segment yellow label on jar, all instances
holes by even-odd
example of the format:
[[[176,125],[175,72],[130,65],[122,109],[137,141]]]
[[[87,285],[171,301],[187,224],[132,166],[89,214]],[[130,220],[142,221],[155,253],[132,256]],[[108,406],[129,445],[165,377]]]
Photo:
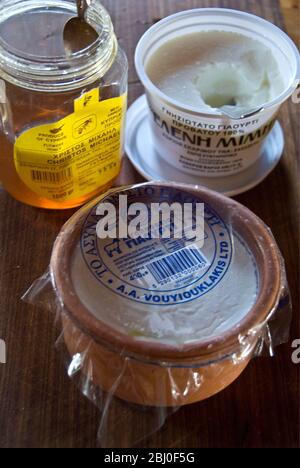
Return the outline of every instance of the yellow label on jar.
[[[95,88],[74,101],[74,113],[55,123],[38,126],[30,129],[21,134],[16,140],[14,148],[14,159],[17,172],[22,181],[34,192],[41,197],[57,201],[69,201],[89,194],[107,183],[118,175],[120,168],[122,153],[122,134],[126,105],[126,94],[100,102],[99,88]]]

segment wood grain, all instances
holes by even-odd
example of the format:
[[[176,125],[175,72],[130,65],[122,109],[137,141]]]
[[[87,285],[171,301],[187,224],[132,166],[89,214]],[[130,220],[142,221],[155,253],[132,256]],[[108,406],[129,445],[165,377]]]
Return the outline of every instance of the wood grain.
[[[285,26],[288,31],[289,35],[290,35],[299,48],[300,40],[300,4],[299,0],[280,0],[281,11],[283,15],[284,19]]]
[[[62,225],[73,212],[48,212],[21,205],[0,188],[0,337],[7,342],[8,356],[6,365],[0,365],[0,447],[95,447],[100,415],[96,407],[80,394],[74,383],[69,380],[54,345],[57,334],[52,314],[21,303],[20,298],[33,281],[47,268],[53,242]],[[163,429],[138,445],[146,447],[299,447],[299,367],[291,362],[291,341],[300,336],[299,322],[299,107],[290,101],[283,106],[280,117],[286,136],[286,144],[283,159],[271,175],[260,186],[236,198],[261,217],[271,228],[284,255],[293,301],[294,311],[290,342],[278,348],[276,358],[256,358],[237,381],[223,392],[208,400],[182,409],[171,417]],[[133,66],[133,54],[138,39],[149,26],[164,16],[180,10],[196,7],[215,6],[236,8],[258,14],[287,31],[299,41],[299,3],[293,0],[281,0],[281,9],[278,0],[220,0],[216,1],[206,0],[103,0],[112,15],[120,42],[128,54],[130,65],[130,102],[143,93]],[[126,160],[118,183],[136,182],[141,179]],[[129,419],[122,429],[122,445],[129,444],[130,434],[134,429],[134,419]],[[114,415],[115,429],[124,419],[123,408],[116,408]]]

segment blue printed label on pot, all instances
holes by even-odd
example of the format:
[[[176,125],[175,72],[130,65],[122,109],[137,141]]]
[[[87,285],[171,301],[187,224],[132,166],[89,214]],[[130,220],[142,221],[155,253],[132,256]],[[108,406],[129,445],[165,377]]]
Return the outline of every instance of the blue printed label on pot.
[[[80,243],[82,255],[90,274],[94,276],[101,284],[116,294],[133,301],[151,305],[170,306],[195,300],[216,288],[226,275],[232,259],[232,239],[227,226],[219,214],[205,203],[204,208],[204,226],[202,238],[195,238],[184,235],[180,238],[154,238],[150,235],[133,238],[128,237],[100,238],[97,234],[97,226],[100,218],[97,212],[97,205],[90,211],[83,225]],[[203,202],[194,195],[174,188],[164,188],[157,186],[146,185],[124,191],[128,196],[128,204],[136,202],[150,204],[156,202],[170,202],[175,201],[183,205],[189,203],[195,205]],[[110,203],[117,207],[118,199],[117,194],[110,194],[100,203]],[[156,230],[162,230],[161,219]]]

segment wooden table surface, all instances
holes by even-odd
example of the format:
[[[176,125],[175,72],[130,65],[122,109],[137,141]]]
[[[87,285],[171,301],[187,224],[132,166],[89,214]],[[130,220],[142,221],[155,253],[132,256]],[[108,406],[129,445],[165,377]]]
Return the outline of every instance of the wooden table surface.
[[[7,365],[0,365],[0,447],[95,447],[100,411],[82,395],[68,378],[54,345],[56,334],[52,314],[22,303],[19,298],[29,286],[47,268],[53,242],[62,225],[73,212],[48,212],[21,205],[0,188],[0,336],[7,344]],[[290,101],[282,107],[280,118],[286,137],[284,156],[275,171],[258,187],[236,198],[260,216],[271,228],[284,255],[293,301],[294,311],[290,342],[278,348],[275,358],[258,358],[252,361],[240,378],[228,388],[209,400],[183,408],[169,419],[162,430],[151,436],[138,446],[171,448],[200,447],[299,447],[299,367],[291,362],[291,341],[300,337],[299,322],[299,216],[299,129],[298,125],[299,107]],[[244,0],[236,1],[224,0],[105,0],[104,4],[111,13],[120,42],[127,52],[130,64],[129,95],[131,102],[143,92],[133,66],[134,49],[139,38],[149,26],[162,17],[183,9],[212,6],[236,8],[258,14],[284,29],[299,43],[299,2],[295,0]],[[142,180],[126,160],[119,184]],[[134,428],[129,422],[124,428],[124,446]]]

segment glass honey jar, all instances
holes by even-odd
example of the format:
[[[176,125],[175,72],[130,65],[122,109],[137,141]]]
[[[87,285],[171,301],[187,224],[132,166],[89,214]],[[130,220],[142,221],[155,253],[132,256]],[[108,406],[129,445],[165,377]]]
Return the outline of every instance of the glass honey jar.
[[[76,2],[72,0],[3,0],[0,15],[0,179],[6,190],[19,201],[33,206],[51,209],[65,209],[78,206],[111,187],[120,171],[123,151],[124,123],[126,110],[128,65],[126,55],[118,45],[110,16],[98,0],[93,0],[87,11],[86,21],[98,32],[97,40],[85,49],[71,55],[66,53],[63,40],[64,25],[72,17],[76,16]]]

